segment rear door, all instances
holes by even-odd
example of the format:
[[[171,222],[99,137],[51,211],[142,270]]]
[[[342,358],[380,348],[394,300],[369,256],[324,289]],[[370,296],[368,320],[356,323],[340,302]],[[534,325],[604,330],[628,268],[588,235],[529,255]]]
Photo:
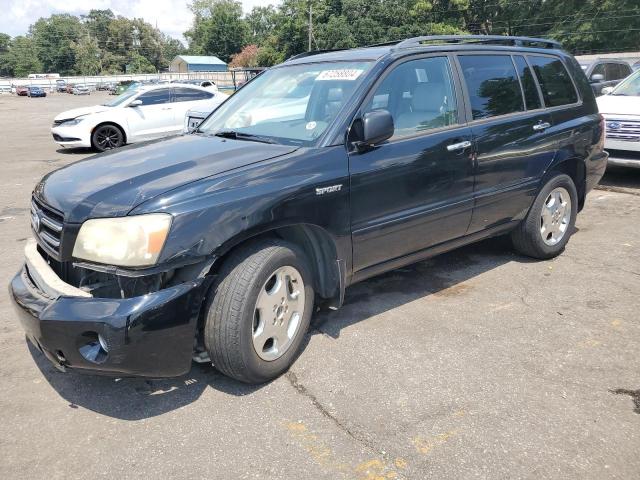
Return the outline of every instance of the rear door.
[[[386,109],[392,114],[396,132],[389,141],[365,152],[351,151],[349,156],[351,179],[351,212],[354,272],[384,270],[384,264],[438,244],[464,235],[470,221],[473,204],[473,163],[471,157],[471,131],[465,124],[464,115],[460,115],[461,95],[458,83],[452,72],[452,58],[445,55],[407,59],[389,68],[365,101],[359,115],[373,110]]]
[[[173,106],[171,102],[171,88],[163,88],[148,91],[137,97],[136,100],[140,100],[143,104],[132,107],[125,107],[130,133],[129,132],[130,140],[137,141],[158,138],[166,135],[175,128],[175,119]]]
[[[214,93],[194,88],[182,87],[174,87],[173,92],[174,122],[172,129],[172,133],[177,133],[183,131],[186,113],[190,110],[197,107],[213,110],[214,106]]]
[[[551,116],[543,107],[540,92],[532,74],[531,68],[523,55],[484,53],[480,54],[462,54],[457,57],[465,86],[465,91],[476,152],[476,164],[474,193],[475,205],[473,216],[468,233],[504,226],[525,216],[536,192],[537,185],[542,173],[555,157],[556,145],[548,131],[551,127]]]

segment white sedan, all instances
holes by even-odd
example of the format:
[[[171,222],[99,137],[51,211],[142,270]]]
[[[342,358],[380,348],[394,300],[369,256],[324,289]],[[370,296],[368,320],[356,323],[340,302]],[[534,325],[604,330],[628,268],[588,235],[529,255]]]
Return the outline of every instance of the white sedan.
[[[161,85],[145,86],[129,90],[105,104],[66,111],[55,117],[51,132],[55,141],[63,147],[90,147],[99,151],[103,151],[119,147],[125,144],[149,140],[180,133],[184,127],[184,119],[187,111],[194,108],[204,108],[212,110],[228,98],[226,94],[197,86],[177,84]]]

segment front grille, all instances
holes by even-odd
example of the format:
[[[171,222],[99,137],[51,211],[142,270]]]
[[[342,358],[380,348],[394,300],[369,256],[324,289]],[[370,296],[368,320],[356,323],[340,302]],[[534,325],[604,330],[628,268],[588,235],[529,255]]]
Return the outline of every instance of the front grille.
[[[60,213],[45,205],[32,196],[31,209],[31,226],[40,246],[48,253],[53,255],[54,257],[59,258],[63,226],[63,217]]]
[[[606,119],[606,136],[608,139],[624,141],[636,142],[640,141],[640,121],[619,120],[611,119]]]

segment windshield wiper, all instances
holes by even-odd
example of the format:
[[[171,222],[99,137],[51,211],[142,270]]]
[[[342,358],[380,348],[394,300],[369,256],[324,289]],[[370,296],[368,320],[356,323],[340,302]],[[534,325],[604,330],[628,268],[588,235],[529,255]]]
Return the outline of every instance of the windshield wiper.
[[[609,95],[616,96],[628,96],[627,94],[623,93],[612,93]]]
[[[229,138],[239,140],[253,141],[263,143],[273,144],[277,144],[277,142],[271,138],[262,136],[245,133],[232,130],[223,130],[214,134],[215,136],[225,138]]]

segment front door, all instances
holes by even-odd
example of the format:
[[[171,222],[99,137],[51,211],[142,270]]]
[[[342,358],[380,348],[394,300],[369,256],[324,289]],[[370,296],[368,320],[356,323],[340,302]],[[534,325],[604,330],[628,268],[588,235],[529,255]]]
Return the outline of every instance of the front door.
[[[465,125],[459,108],[460,94],[452,73],[451,60],[448,56],[431,56],[404,61],[387,73],[365,101],[360,114],[377,109],[386,109],[393,115],[395,129],[394,136],[387,142],[364,152],[352,151],[350,155],[352,235],[353,245],[353,269],[355,273],[464,235],[469,224],[473,205],[473,168],[470,129]]]
[[[174,113],[174,107],[171,101],[171,88],[164,88],[151,90],[137,97],[143,104],[131,107],[127,107],[127,117],[130,134],[129,141],[136,141],[147,140],[161,137],[170,133],[174,127],[175,122]]]

